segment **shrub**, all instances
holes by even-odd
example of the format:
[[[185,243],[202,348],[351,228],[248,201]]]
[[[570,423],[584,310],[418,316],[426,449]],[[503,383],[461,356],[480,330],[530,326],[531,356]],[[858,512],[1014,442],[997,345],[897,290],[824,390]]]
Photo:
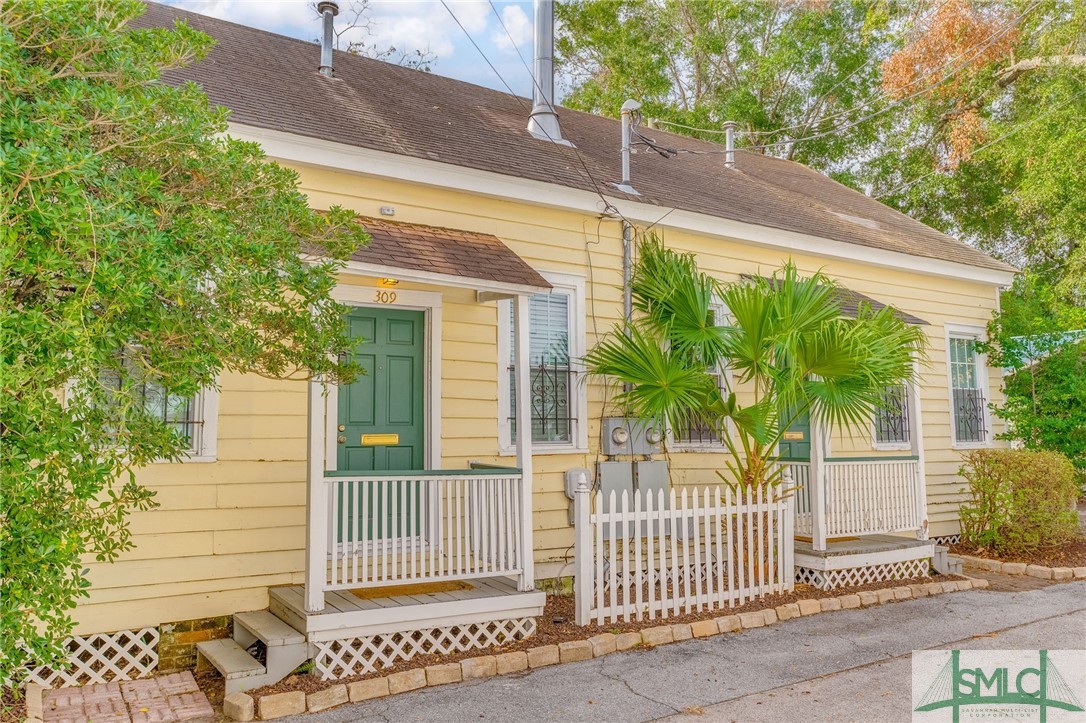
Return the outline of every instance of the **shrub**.
[[[1074,467],[1064,455],[1048,451],[985,449],[969,452],[964,459],[965,463],[960,472],[967,481],[970,500],[961,506],[962,543],[988,549],[998,554],[1022,553],[1066,542],[1075,535],[1078,521],[1075,505],[1078,494]]]

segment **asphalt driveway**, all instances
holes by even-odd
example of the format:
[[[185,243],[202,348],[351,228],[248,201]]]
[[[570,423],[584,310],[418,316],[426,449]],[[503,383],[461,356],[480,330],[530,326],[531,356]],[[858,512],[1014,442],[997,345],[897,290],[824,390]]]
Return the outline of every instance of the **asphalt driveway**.
[[[766,628],[606,656],[599,659],[433,689],[347,706],[291,720],[308,723],[355,721],[647,721],[665,719],[692,721],[908,721],[910,717],[910,651],[929,648],[1052,649],[1086,648],[1086,581],[1018,592],[969,591],[797,619]]]

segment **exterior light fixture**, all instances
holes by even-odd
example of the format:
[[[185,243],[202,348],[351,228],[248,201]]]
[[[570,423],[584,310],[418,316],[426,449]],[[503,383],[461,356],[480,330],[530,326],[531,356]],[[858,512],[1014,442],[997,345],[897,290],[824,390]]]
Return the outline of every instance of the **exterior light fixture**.
[[[384,288],[392,288],[396,287],[399,283],[399,279],[387,278],[381,278],[379,281],[379,285]]]

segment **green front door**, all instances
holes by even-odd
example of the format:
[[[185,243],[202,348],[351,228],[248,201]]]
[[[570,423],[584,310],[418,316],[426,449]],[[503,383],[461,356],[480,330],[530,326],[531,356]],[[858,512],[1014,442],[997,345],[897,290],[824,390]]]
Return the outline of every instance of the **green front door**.
[[[804,413],[798,417],[783,435],[779,445],[780,452],[783,459],[793,461],[809,461],[811,454],[811,433],[809,413]],[[783,412],[782,414],[785,420],[791,417],[791,413]]]
[[[365,371],[353,383],[339,388],[337,470],[342,471],[367,472],[423,469],[425,440],[424,399],[426,384],[424,377],[424,312],[384,308],[355,308],[347,316],[351,337],[363,339],[354,354],[354,359]]]

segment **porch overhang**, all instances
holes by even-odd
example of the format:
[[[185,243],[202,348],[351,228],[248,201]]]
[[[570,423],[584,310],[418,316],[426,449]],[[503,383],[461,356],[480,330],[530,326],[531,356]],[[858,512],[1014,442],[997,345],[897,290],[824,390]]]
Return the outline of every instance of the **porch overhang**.
[[[552,287],[539,273],[494,235],[432,226],[358,217],[371,236],[370,244],[353,252],[344,269],[344,273],[474,290],[489,298],[504,298],[549,292]]]

